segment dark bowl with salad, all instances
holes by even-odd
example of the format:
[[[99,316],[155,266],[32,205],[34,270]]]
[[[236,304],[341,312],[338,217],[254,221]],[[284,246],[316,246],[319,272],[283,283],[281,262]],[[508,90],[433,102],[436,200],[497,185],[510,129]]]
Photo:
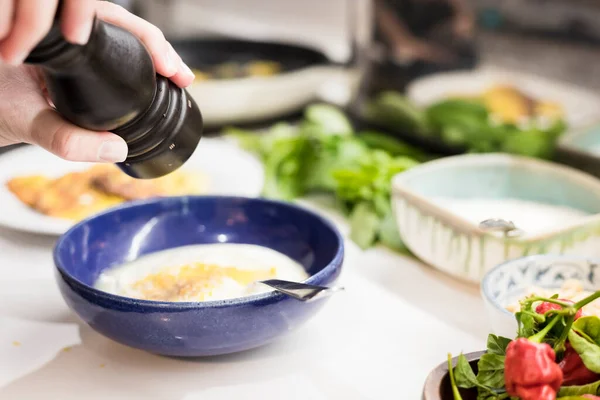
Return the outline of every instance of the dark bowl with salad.
[[[520,309],[515,315],[518,325],[516,337],[512,339],[490,334],[487,341],[487,350],[479,353],[462,354],[454,358],[448,353],[447,362],[437,367],[427,379],[424,390],[423,400],[514,400],[571,400],[600,399],[600,316],[584,314],[584,307],[600,298],[600,290],[576,302],[558,298],[558,294],[550,297],[532,295],[520,300]]]
[[[427,378],[424,387],[422,400],[453,400],[453,391],[448,366],[448,362],[443,362],[433,370]],[[482,351],[465,354],[464,356],[474,370],[476,371],[479,358],[485,353]],[[459,388],[460,394],[464,400],[477,400],[477,392],[472,390]],[[456,365],[458,357],[454,357],[452,360],[452,365]]]

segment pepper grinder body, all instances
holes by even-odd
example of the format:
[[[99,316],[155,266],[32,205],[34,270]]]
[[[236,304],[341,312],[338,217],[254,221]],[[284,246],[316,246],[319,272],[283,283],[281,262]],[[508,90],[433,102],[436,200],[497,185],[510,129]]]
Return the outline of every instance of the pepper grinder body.
[[[128,144],[128,157],[124,162],[116,164],[131,177],[151,179],[166,175],[182,166],[194,152],[201,138],[203,125],[201,113],[194,101],[185,90],[178,87],[168,79],[156,74],[151,57],[142,42],[128,31],[100,20],[96,20],[88,43],[83,46],[70,44],[61,36],[57,15],[56,21],[48,34],[30,54],[25,63],[41,66],[50,97],[56,109],[61,115],[74,124],[87,129],[99,131],[110,131],[122,137]]]

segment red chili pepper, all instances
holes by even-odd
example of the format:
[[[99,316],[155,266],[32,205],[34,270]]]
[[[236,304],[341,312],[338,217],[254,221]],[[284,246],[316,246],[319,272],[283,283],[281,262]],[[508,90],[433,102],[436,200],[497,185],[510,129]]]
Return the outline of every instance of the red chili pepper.
[[[543,302],[537,306],[535,310],[537,314],[544,314],[549,311],[552,310],[560,310],[563,308],[561,305],[553,303],[547,302]],[[579,318],[583,316],[583,312],[580,308],[576,313],[574,320],[576,320]],[[572,301],[564,299],[559,299],[560,301],[571,304],[575,304]]]
[[[543,343],[536,343],[525,338],[520,338],[511,342],[507,348],[505,362],[505,385],[509,395],[524,400],[555,400],[563,379],[563,372],[555,361],[555,353],[550,345]]]
[[[584,364],[578,353],[577,353],[567,341],[566,346],[566,350],[563,358],[559,365],[563,372],[563,386],[584,385],[600,380],[600,374],[597,374],[589,370]]]

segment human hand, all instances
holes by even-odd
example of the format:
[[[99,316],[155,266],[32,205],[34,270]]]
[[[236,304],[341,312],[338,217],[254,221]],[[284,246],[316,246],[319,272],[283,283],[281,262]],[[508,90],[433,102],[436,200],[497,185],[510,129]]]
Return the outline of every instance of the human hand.
[[[455,56],[449,51],[437,45],[420,39],[415,38],[410,40],[399,43],[394,46],[394,56],[396,60],[403,63],[409,61],[414,61],[419,60],[440,63],[450,63],[455,60]]]
[[[54,20],[58,0],[0,0],[0,147],[23,142],[38,145],[62,158],[73,161],[106,162],[123,162],[127,155],[127,145],[123,139],[109,132],[94,132],[76,126],[63,119],[49,104],[39,69],[22,63],[29,53],[48,32]],[[75,44],[86,44],[91,32],[94,16],[109,23],[122,27],[137,36],[145,45],[151,54],[157,73],[169,78],[180,87],[190,86],[194,79],[194,75],[177,54],[159,29],[115,4],[104,1],[88,0],[64,0],[61,22],[61,30],[66,39]]]
[[[458,13],[454,18],[452,22],[452,29],[454,34],[460,38],[468,39],[472,37],[475,29],[475,23],[474,19],[472,15],[463,13]]]

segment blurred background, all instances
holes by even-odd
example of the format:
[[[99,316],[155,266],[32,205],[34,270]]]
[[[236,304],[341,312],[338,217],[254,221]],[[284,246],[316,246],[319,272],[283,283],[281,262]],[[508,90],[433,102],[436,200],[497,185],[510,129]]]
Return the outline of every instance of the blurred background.
[[[600,90],[600,70],[590,67],[597,58],[600,39],[600,28],[596,22],[600,16],[600,2],[593,0],[333,0],[326,1],[308,0],[301,2],[275,0],[143,0],[122,0],[117,2],[158,26],[172,39],[227,38],[261,42],[277,42],[304,46],[322,52],[332,63],[339,63],[359,74],[360,83],[354,93],[354,80],[331,84],[326,99],[338,103],[346,103],[359,98],[361,93],[370,93],[384,89],[405,89],[407,84],[418,77],[442,71],[474,68],[478,66],[491,66],[516,70],[570,83],[593,90]],[[283,112],[297,111],[300,107]]]

